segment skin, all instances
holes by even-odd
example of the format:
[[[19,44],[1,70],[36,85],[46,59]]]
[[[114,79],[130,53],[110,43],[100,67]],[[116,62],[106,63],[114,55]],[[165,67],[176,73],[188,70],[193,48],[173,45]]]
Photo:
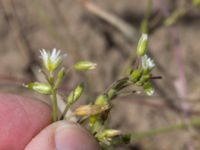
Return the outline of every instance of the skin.
[[[40,101],[25,97],[17,96],[18,95],[4,94],[0,93],[0,150],[61,150],[100,150],[99,146],[93,137],[83,128],[77,124],[71,122],[65,121],[59,121],[55,123],[51,123],[51,111],[50,107]]]

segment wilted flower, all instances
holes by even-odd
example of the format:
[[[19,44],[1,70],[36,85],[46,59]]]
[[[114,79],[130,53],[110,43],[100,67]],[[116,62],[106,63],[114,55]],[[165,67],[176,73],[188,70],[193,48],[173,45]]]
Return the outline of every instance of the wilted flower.
[[[62,61],[63,56],[64,56],[66,55],[61,56],[60,53],[62,51],[58,50],[57,50],[54,48],[51,54],[44,49],[43,49],[40,51],[42,60],[43,60],[43,63],[46,68],[49,72],[53,72],[58,67]]]
[[[101,113],[109,109],[110,108],[109,105],[105,104],[106,105],[92,105],[88,104],[90,105],[83,105],[77,108],[74,112],[75,115],[80,116],[85,116],[96,115]]]
[[[150,70],[154,68],[155,66],[155,64],[153,60],[146,55],[145,55],[141,57],[141,62],[143,70],[144,69],[149,69]]]

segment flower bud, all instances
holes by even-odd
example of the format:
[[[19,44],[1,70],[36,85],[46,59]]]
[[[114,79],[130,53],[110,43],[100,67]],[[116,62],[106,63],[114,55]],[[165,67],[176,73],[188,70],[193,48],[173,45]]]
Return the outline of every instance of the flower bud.
[[[51,89],[52,89],[50,85],[48,84],[35,82],[34,83],[30,83],[27,85],[25,85],[25,87],[33,90],[39,93],[44,94],[50,94],[51,93]]]
[[[67,98],[67,103],[71,105],[79,99],[84,89],[84,85],[82,84],[79,85],[71,92]]]
[[[88,61],[81,61],[77,63],[74,65],[74,67],[75,69],[81,71],[83,71],[92,70],[96,68],[96,64]]]
[[[62,68],[61,69],[58,73],[58,78],[62,80],[65,74],[65,70],[66,69]]]
[[[140,80],[141,80],[142,83],[146,83],[145,82],[149,81],[150,77],[151,77],[150,74],[146,74],[148,75],[143,75]]]
[[[61,69],[58,73],[57,78],[55,83],[55,87],[53,87],[57,89],[59,86],[65,74],[65,70],[66,69],[62,68]]]
[[[155,90],[154,89],[151,83],[150,82],[146,82],[143,87],[146,94],[150,96],[153,95]]]
[[[96,115],[101,113],[109,109],[109,105],[83,105],[79,107],[74,111],[74,113],[75,115],[80,116],[85,116]]]
[[[108,97],[105,95],[102,95],[98,96],[95,102],[95,104],[100,105],[108,104]]]
[[[137,48],[137,54],[138,56],[142,56],[146,53],[148,44],[148,35],[144,33],[143,33],[140,39],[139,40]]]
[[[142,75],[142,70],[138,69],[136,70],[134,70],[131,74],[131,78],[133,82],[135,82],[139,81]]]

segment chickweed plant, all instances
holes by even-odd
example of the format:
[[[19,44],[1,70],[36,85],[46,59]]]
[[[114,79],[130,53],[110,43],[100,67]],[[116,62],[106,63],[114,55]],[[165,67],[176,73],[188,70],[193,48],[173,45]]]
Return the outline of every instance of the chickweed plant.
[[[57,98],[59,94],[59,87],[61,83],[63,78],[73,69],[80,71],[86,71],[95,69],[97,65],[95,63],[88,61],[80,61],[70,67],[71,68],[66,69],[62,66],[62,62],[66,56],[66,54],[62,55],[60,50],[53,49],[51,53],[44,49],[40,51],[40,56],[43,63],[44,69],[41,71],[44,73],[47,82],[43,83],[37,82],[32,82],[25,85],[28,89],[34,90],[39,93],[51,96],[53,100],[52,105],[52,118],[53,122],[60,120],[67,120],[71,117],[76,117],[78,121],[76,122],[85,126],[96,139],[104,150],[118,144],[125,144],[129,143],[131,138],[131,134],[124,134],[119,130],[107,128],[105,123],[107,120],[110,112],[113,107],[111,102],[119,96],[123,95],[136,94],[143,91],[134,90],[138,87],[144,90],[145,93],[150,96],[154,93],[154,89],[152,85],[151,81],[159,78],[152,75],[152,72],[155,67],[154,61],[147,55],[148,43],[148,35],[143,33],[138,43],[136,54],[137,56],[136,61],[134,67],[130,67],[129,72],[123,77],[117,80],[111,85],[92,102],[86,105],[82,105],[73,110],[72,111],[71,106],[76,102],[77,102],[84,91],[84,86],[82,82],[69,93],[64,96],[65,104],[65,108],[63,112],[59,112],[57,104]],[[66,117],[66,115],[69,110],[73,112],[71,115]],[[126,92],[127,88],[130,91],[131,88],[131,92]]]

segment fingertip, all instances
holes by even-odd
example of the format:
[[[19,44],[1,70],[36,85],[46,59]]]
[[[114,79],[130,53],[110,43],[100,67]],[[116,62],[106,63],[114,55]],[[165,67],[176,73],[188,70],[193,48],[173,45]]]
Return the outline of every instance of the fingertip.
[[[24,148],[31,139],[42,129],[46,126],[51,123],[51,110],[49,106],[47,105],[37,100],[36,100],[29,98],[16,95],[0,93],[0,145],[0,149],[10,149],[15,150],[24,149]]]
[[[38,149],[49,150],[53,149],[52,150],[56,149],[57,150],[98,150],[100,149],[99,146],[96,141],[87,131],[77,124],[66,121],[59,121],[55,123],[54,123],[46,128],[33,139],[28,145],[26,149],[27,150],[40,150]]]

